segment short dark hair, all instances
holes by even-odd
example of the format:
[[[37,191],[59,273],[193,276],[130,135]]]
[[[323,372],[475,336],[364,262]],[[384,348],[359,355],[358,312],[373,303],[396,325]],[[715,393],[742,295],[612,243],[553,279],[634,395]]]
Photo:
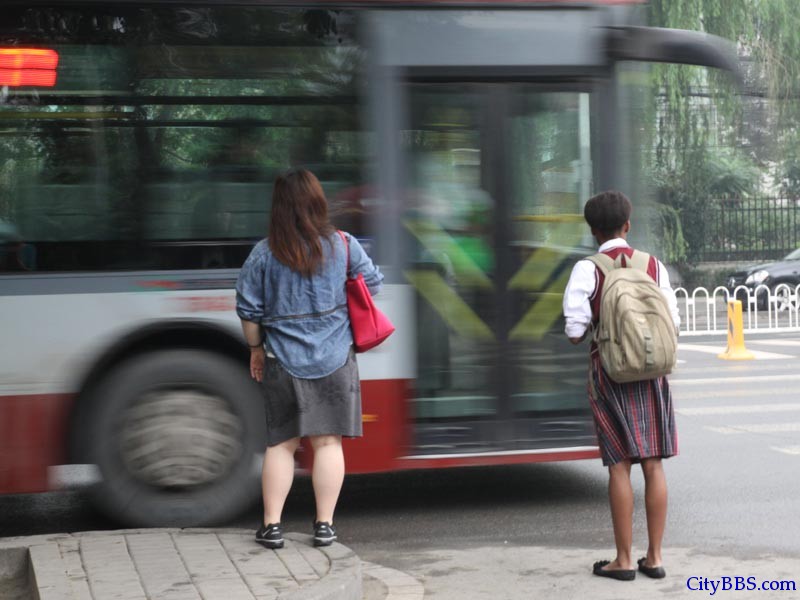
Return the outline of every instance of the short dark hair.
[[[630,200],[621,192],[614,190],[609,190],[600,193],[589,199],[584,208],[584,217],[590,227],[600,232],[605,236],[609,236],[620,231],[624,225],[630,218],[632,207]]]

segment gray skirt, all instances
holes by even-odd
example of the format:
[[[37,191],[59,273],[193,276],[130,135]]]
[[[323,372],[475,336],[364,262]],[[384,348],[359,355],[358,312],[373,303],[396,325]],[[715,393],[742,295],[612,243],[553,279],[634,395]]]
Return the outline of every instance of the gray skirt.
[[[346,437],[360,437],[362,433],[362,418],[359,374],[354,351],[351,347],[346,363],[328,376],[316,379],[303,379],[294,377],[285,370],[276,358],[267,357],[262,384],[265,398],[267,433],[267,446],[273,446],[293,438],[320,435],[340,435]]]

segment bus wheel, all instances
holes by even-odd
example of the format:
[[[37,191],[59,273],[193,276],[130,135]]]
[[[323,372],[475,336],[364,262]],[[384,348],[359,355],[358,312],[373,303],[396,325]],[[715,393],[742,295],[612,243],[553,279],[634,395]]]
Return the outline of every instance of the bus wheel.
[[[149,353],[126,361],[109,373],[94,391],[85,430],[88,459],[98,466],[101,477],[92,494],[99,508],[125,523],[142,526],[195,526],[221,523],[233,517],[256,500],[259,488],[253,459],[263,452],[265,439],[263,405],[258,385],[251,380],[246,368],[227,357],[199,350],[169,350]]]

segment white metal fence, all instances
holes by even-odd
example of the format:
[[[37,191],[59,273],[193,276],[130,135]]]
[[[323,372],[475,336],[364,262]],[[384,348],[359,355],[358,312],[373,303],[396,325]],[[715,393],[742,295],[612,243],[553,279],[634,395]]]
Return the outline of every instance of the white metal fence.
[[[690,293],[682,287],[675,290],[681,319],[681,335],[727,334],[727,302],[731,299],[737,299],[742,301],[744,333],[800,331],[800,285],[794,286],[780,284],[771,289],[765,285],[759,285],[754,291],[743,285],[731,291],[721,285],[710,292],[705,288],[699,287]]]

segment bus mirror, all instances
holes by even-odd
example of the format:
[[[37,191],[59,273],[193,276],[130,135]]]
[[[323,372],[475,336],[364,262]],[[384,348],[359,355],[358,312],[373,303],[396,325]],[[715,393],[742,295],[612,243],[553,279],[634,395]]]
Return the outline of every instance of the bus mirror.
[[[700,32],[675,29],[630,26],[608,28],[606,47],[608,57],[613,61],[632,61],[663,62],[711,67],[729,71],[741,84],[742,80],[735,44],[720,37]]]

